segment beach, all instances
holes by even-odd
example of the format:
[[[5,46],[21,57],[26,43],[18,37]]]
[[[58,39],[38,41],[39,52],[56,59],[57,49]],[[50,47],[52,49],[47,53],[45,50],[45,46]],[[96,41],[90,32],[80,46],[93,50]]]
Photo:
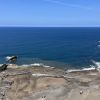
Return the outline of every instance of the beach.
[[[91,70],[77,71],[67,72],[62,69],[54,68],[46,68],[34,66],[28,67],[18,67],[14,65],[9,65],[7,69],[7,70],[0,72],[0,100],[99,100],[100,96],[100,74],[99,70]]]

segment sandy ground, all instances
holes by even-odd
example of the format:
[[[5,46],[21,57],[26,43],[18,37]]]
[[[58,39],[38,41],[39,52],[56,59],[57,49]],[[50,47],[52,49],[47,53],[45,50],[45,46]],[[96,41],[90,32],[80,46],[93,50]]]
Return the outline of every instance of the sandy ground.
[[[93,71],[85,71],[79,72],[81,71],[66,73],[61,69],[55,69],[38,67],[22,68],[16,68],[18,67],[12,68],[11,65],[8,69],[2,72],[0,72],[0,100],[100,100],[100,72],[95,70]]]

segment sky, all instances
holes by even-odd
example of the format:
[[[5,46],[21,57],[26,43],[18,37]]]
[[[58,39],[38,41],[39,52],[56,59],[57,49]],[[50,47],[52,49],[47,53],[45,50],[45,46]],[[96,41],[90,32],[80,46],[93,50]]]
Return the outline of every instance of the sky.
[[[0,26],[23,26],[44,27],[100,27],[100,0],[0,0]]]

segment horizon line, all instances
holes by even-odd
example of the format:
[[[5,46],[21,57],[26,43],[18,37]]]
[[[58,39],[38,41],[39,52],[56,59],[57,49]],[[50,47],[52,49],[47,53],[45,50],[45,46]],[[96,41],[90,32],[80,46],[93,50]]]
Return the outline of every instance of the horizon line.
[[[45,27],[50,28],[54,28],[52,27],[57,28],[76,28],[80,27],[87,28],[97,28],[95,27],[100,28],[100,26],[0,26],[0,28],[3,27],[20,27],[18,28],[23,27],[29,28],[28,27],[32,28],[30,27],[35,28],[39,28],[37,27],[42,28],[47,28]]]

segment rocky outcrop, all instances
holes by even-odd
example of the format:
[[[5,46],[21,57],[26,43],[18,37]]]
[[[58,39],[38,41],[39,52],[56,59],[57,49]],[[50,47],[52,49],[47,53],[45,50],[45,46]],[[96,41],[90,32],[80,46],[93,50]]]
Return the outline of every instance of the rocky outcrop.
[[[0,71],[2,71],[6,70],[8,65],[6,64],[4,64],[0,66]]]
[[[63,70],[59,69],[55,69],[39,67],[21,68],[9,68],[9,66],[8,65],[8,69],[0,73],[0,100],[99,100],[100,96],[99,94],[100,92],[100,82],[99,77],[100,79],[100,72],[96,71],[88,71],[68,73],[66,75],[65,72]]]

